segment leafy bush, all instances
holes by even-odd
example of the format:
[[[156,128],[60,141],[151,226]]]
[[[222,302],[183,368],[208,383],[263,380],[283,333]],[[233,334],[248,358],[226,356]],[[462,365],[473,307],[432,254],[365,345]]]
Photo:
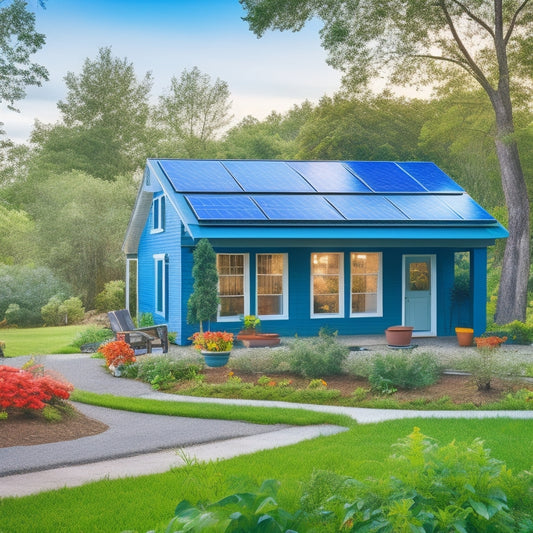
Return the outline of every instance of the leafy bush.
[[[134,351],[129,344],[122,340],[118,340],[109,342],[100,346],[97,351],[103,355],[106,361],[108,367],[112,365],[115,367],[122,365],[129,365],[135,362],[136,360]]]
[[[490,335],[497,335],[501,337],[506,336],[507,338],[507,342],[511,344],[516,344],[527,345],[533,343],[533,327],[517,320],[502,326],[493,324],[490,329]]]
[[[46,267],[35,267],[15,265],[0,265],[0,319],[4,317],[6,310],[10,304],[16,304],[27,313],[31,315],[36,322],[28,325],[37,326],[42,324],[40,313],[41,308],[45,305],[52,296],[60,293],[70,297],[70,287],[62,282]]]
[[[458,532],[530,532],[533,524],[528,513],[533,504],[533,475],[527,471],[515,476],[504,463],[493,458],[478,438],[471,443],[455,443],[441,446],[414,427],[412,434],[393,445],[397,452],[389,457],[385,473],[380,477],[361,481],[329,471],[315,471],[308,482],[302,484],[303,490],[296,510],[281,508],[277,501],[280,482],[276,480],[266,480],[257,491],[232,494],[214,503],[199,503],[194,505],[184,499],[176,508],[175,516],[168,525],[156,531],[241,531],[251,532],[322,531],[439,533]]]
[[[164,389],[168,388],[174,383],[178,381],[187,381],[197,379],[199,374],[203,367],[201,364],[193,364],[189,361],[172,359],[167,356],[160,356],[156,357],[151,357],[138,361],[135,366],[136,370],[128,370],[128,377],[133,371],[137,373],[137,377],[143,381],[151,384],[154,389]]]
[[[125,282],[122,280],[114,280],[106,283],[103,290],[96,296],[95,303],[96,310],[101,313],[103,312],[122,309],[125,307]]]
[[[76,297],[72,297],[65,300],[61,295],[53,295],[46,305],[41,308],[41,313],[45,326],[58,326],[77,323],[83,319],[85,311],[80,299]]]
[[[109,340],[113,338],[113,333],[110,329],[106,328],[101,328],[96,326],[92,326],[78,334],[72,343],[72,345],[78,348],[85,344],[100,343]]]
[[[142,328],[143,327],[149,327],[155,325],[152,313],[146,312],[140,314],[137,319],[138,327]]]
[[[317,338],[309,339],[298,339],[291,343],[288,359],[291,370],[305,377],[312,378],[320,378],[326,376],[337,375],[343,373],[343,365],[349,354],[349,348],[338,343],[336,339],[336,333],[332,334],[321,331]]]
[[[368,379],[373,388],[381,391],[385,385],[387,389],[394,388],[411,389],[424,387],[435,383],[438,379],[440,373],[437,359],[433,354],[427,353],[394,353],[383,355],[377,355],[372,362],[372,369]]]
[[[15,303],[11,303],[8,307],[5,313],[5,320],[7,325],[11,326],[26,327],[30,327],[42,324],[41,317],[39,313],[30,309],[24,308]]]

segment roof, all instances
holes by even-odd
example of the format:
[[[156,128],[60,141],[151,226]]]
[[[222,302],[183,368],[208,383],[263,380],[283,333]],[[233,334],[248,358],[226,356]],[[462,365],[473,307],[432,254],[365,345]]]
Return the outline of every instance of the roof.
[[[148,159],[142,187],[147,191],[162,190],[178,213],[190,237],[196,239],[203,237],[221,239],[257,238],[262,239],[307,239],[311,238],[362,239],[390,239],[492,240],[507,236],[507,231],[454,181],[432,162],[317,161],[209,160]],[[144,214],[146,210],[136,205],[125,243],[125,251],[130,250],[140,236],[139,231],[146,221],[136,220],[135,213]],[[138,201],[146,201],[146,197],[139,195]]]

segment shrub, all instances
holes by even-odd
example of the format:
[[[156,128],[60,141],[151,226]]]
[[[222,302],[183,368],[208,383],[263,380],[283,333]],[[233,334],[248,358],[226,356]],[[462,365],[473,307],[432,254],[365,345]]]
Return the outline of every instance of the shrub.
[[[373,361],[369,381],[372,386],[380,391],[386,383],[387,388],[396,388],[409,389],[425,387],[436,382],[440,374],[437,359],[433,354],[427,353],[407,353],[403,352],[376,356]]]
[[[533,327],[517,320],[501,326],[494,324],[490,329],[490,334],[507,337],[507,342],[513,344],[527,345],[533,342]]]
[[[58,326],[76,323],[81,321],[83,319],[85,311],[80,299],[76,297],[65,299],[60,295],[53,295],[46,305],[41,308],[42,320],[46,326]]]
[[[101,313],[114,310],[123,309],[125,305],[125,282],[121,280],[114,280],[106,283],[103,290],[96,296],[95,303],[96,310]]]
[[[122,340],[108,342],[99,347],[97,351],[103,355],[106,361],[108,367],[112,365],[115,367],[122,365],[127,365],[135,362],[136,360],[134,351],[129,344]]]
[[[39,313],[30,309],[24,308],[15,303],[10,303],[5,313],[5,321],[8,326],[29,327],[40,325],[42,321]]]
[[[96,326],[92,326],[78,334],[72,343],[72,345],[78,348],[85,344],[100,343],[109,340],[113,338],[113,333],[110,329],[106,328],[101,328]]]
[[[160,356],[147,358],[137,362],[135,366],[137,375],[139,379],[151,384],[154,389],[164,389],[168,388],[177,381],[187,381],[197,379],[204,365],[199,364],[193,364],[186,360],[180,360],[172,359],[167,356]],[[127,369],[128,375],[134,370]]]
[[[335,334],[321,332],[317,338],[311,339],[298,339],[291,343],[288,358],[291,370],[305,377],[312,378],[321,378],[321,377],[341,374],[343,370],[343,365],[349,353],[349,348],[338,343]]]
[[[0,404],[1,410],[8,410],[13,408],[42,410],[48,404],[58,403],[62,400],[68,399],[73,388],[71,384],[59,381],[39,372],[32,372],[31,368],[27,370],[14,368],[7,366],[0,366]]]

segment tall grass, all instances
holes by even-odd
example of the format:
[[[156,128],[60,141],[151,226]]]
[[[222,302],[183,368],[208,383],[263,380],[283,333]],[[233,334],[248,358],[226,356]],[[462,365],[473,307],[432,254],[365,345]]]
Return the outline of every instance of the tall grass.
[[[30,328],[16,328],[0,329],[0,341],[5,342],[6,346],[4,350],[5,357],[13,357],[25,355],[38,355],[62,353],[75,353],[80,351],[69,346],[80,332],[85,330],[89,326],[79,325],[73,325],[69,326]]]
[[[224,461],[195,465],[192,457],[190,465],[164,474],[110,481],[106,480],[71,489],[65,489],[22,498],[9,498],[0,500],[1,532],[5,533],[32,532],[118,532],[126,530],[145,532],[169,521],[178,502],[185,498],[194,503],[200,500],[213,501],[238,490],[247,490],[257,485],[264,479],[275,478],[282,482],[278,500],[283,508],[296,508],[301,487],[315,469],[324,469],[361,479],[382,474],[385,468],[384,459],[392,453],[391,445],[411,432],[414,426],[420,427],[423,433],[436,439],[443,445],[455,440],[469,443],[477,437],[483,438],[493,457],[504,461],[515,473],[532,467],[531,444],[533,440],[533,425],[528,421],[501,419],[477,420],[451,419],[414,419],[355,426],[348,432],[328,437],[322,437],[288,447],[260,452]]]

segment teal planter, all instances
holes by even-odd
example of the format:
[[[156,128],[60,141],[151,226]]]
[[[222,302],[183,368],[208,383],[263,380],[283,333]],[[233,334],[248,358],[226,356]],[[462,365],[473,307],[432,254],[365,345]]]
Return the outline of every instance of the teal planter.
[[[201,352],[204,358],[206,365],[210,367],[221,367],[226,365],[229,359],[231,353],[230,351],[220,352],[214,352],[206,351],[202,350]]]

